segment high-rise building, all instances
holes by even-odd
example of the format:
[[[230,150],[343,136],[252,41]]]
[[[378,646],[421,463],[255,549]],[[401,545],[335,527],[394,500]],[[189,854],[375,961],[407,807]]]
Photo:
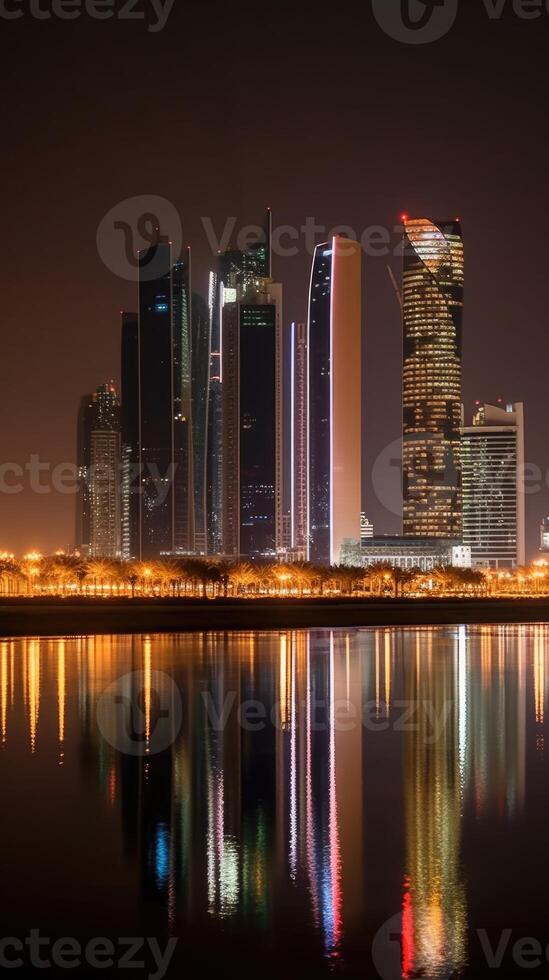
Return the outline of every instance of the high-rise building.
[[[523,565],[525,561],[524,427],[522,402],[512,405],[477,405],[472,427],[462,427],[463,544],[471,547],[473,565],[500,568]]]
[[[234,301],[226,303],[222,308],[222,325],[223,499],[223,551],[228,556],[244,556],[252,559],[274,556],[283,545],[282,470],[282,286],[267,279],[262,279],[249,286],[239,287]]]
[[[207,305],[201,296],[193,292],[191,309],[192,385],[192,419],[193,453],[194,515],[194,528],[195,550],[197,554],[206,555],[208,550],[207,537],[207,450],[210,371],[210,315]]]
[[[209,399],[207,445],[207,501],[206,505],[207,517],[207,550],[209,554],[220,554],[223,549],[223,489],[222,485],[223,467],[222,449],[223,445],[222,416],[221,314],[219,277],[217,272],[210,272],[208,303],[209,307],[211,347],[209,379]]]
[[[95,394],[82,398],[78,418],[78,466],[80,486],[77,501],[77,529],[76,546],[82,555],[99,558],[112,558],[121,557],[121,437],[120,402],[113,382],[98,387]]]
[[[254,288],[258,281],[271,277],[271,245],[272,217],[269,209],[266,216],[265,232],[262,240],[244,250],[231,249],[218,255],[215,270],[210,273],[209,292],[210,329],[211,343],[208,425],[206,510],[208,519],[207,547],[210,554],[222,554],[224,549],[223,479],[222,356],[222,312],[225,305],[236,301],[237,288],[241,293]]]
[[[360,536],[361,490],[361,249],[359,243],[337,236],[329,242],[316,247],[313,259],[309,299],[308,338],[308,541],[310,561],[333,565],[339,562],[342,544],[349,539],[358,541]]]
[[[459,433],[461,421],[461,373],[464,261],[462,233],[459,221],[435,221],[404,217],[404,261],[402,294],[404,346],[403,355],[403,529],[405,535],[452,538],[461,538],[460,440]]]
[[[93,395],[89,394],[82,397],[80,401],[77,420],[77,461],[78,479],[76,503],[75,540],[75,548],[81,555],[89,555],[90,543],[90,474],[91,432],[93,427],[94,411]]]
[[[121,394],[122,402],[121,411],[122,453],[121,544],[122,557],[126,560],[138,557],[140,553],[139,532],[139,496],[140,488],[139,465],[139,348],[138,313],[122,312],[121,354]]]
[[[191,326],[189,260],[173,263],[171,244],[162,242],[139,253],[139,311],[138,334],[139,368],[139,433],[138,462],[140,483],[138,557],[153,558],[165,553],[188,553],[194,550],[192,425],[191,418]]]
[[[291,323],[290,349],[291,366],[290,371],[290,489],[291,501],[290,505],[291,531],[290,548],[297,554],[307,554],[308,524],[307,510],[308,506],[307,461],[308,451],[308,384],[307,327],[305,323],[295,323]]]

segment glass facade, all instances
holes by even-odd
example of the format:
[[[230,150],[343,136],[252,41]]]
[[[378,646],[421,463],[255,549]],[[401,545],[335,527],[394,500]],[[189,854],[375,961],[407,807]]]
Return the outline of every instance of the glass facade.
[[[332,248],[326,244],[316,248],[312,271],[309,310],[309,550],[310,560],[314,563],[330,564],[330,468],[331,434],[330,384]]]
[[[139,352],[138,315],[134,313],[122,313],[121,367],[122,397],[121,427],[122,431],[122,494],[121,509],[122,531],[121,549],[123,559],[136,558],[139,554]]]
[[[85,556],[100,558],[119,558],[121,553],[121,434],[120,401],[112,382],[98,387],[93,395],[82,398],[78,418],[78,449],[79,493],[77,499],[77,533],[76,548]]]
[[[223,524],[224,529],[223,550],[227,556],[240,556],[252,559],[274,556],[282,541],[281,414],[280,372],[281,352],[281,286],[262,279],[254,289],[248,289],[239,302],[229,303],[223,307]]]
[[[458,221],[442,222],[405,218],[404,222],[403,321],[404,342],[403,359],[403,529],[405,535],[456,538],[461,538],[460,426],[461,422],[461,378],[464,257],[461,227]]]
[[[275,495],[276,475],[276,432],[275,413],[276,391],[276,306],[270,305],[240,305],[240,308],[240,489],[240,554],[252,557],[274,555],[276,544]]]
[[[210,374],[209,370],[210,358],[210,317],[208,307],[202,297],[193,292],[191,325],[192,339],[192,421],[194,508],[194,528],[195,550],[198,554],[207,554],[206,492],[208,415]]]
[[[254,290],[260,280],[271,277],[271,236],[272,224],[270,210],[266,215],[264,239],[246,250],[230,249],[218,256],[215,271],[210,272],[209,289],[209,306],[211,339],[208,430],[206,489],[207,531],[207,549],[209,554],[222,554],[225,547],[224,518],[224,499],[223,474],[225,469],[223,458],[223,395],[222,391],[223,377],[222,365],[223,331],[223,311],[226,304],[236,300],[236,292],[243,294],[250,289]]]
[[[77,551],[84,555],[89,555],[90,539],[90,496],[89,479],[91,444],[91,434],[93,427],[94,410],[93,397],[91,394],[82,397],[80,403],[77,422],[77,457],[78,479],[76,506],[75,546]]]
[[[291,522],[289,546],[296,552],[306,553],[308,530],[308,519],[307,512],[308,502],[307,479],[308,425],[308,383],[307,370],[308,360],[307,327],[305,323],[292,323],[290,340],[291,350],[291,447],[290,451],[291,465],[290,487],[291,497]]]
[[[153,558],[165,553],[193,551],[192,492],[191,355],[188,263],[179,262],[172,265],[171,245],[162,243],[140,253],[139,314],[139,464],[141,483],[139,533],[139,557]]]
[[[190,249],[186,261],[178,261],[172,268],[173,336],[173,400],[174,492],[173,509],[174,535],[173,552],[194,553],[193,439],[192,422],[192,394],[191,281]]]
[[[361,429],[362,400],[361,391],[361,272],[362,252],[359,242],[335,235],[331,242],[317,246],[312,263],[309,300],[308,339],[308,539],[309,557],[312,562],[327,565],[340,563],[342,545],[346,539],[358,540],[360,535],[362,434]]]
[[[478,406],[473,421],[473,426],[462,429],[463,537],[464,544],[470,546],[474,565],[498,568],[522,565],[525,559],[523,467],[524,455],[523,406],[519,403],[505,407],[486,405]]]

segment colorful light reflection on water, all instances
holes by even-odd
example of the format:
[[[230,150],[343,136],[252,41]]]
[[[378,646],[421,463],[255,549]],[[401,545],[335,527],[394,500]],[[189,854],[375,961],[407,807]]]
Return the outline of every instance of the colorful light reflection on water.
[[[479,957],[477,930],[490,927],[526,927],[541,940],[546,929],[542,892],[549,868],[544,833],[549,809],[545,738],[549,626],[510,626],[7,640],[0,641],[0,777],[3,785],[2,912],[5,934],[23,936],[36,924],[53,935],[105,934],[162,934],[180,936],[182,958],[244,967],[251,955],[266,955],[262,972],[337,973],[394,979],[395,967],[386,968],[382,937],[385,923],[397,921],[397,977],[491,974]],[[132,671],[140,672],[145,752],[134,757],[120,752],[103,738],[96,719],[97,702],[112,682]],[[158,676],[177,684],[184,717],[169,748],[152,754]]]

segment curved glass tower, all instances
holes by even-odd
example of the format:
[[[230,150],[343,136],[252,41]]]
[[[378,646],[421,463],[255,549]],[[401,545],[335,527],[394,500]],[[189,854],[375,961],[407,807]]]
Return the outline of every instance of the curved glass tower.
[[[361,249],[359,243],[337,236],[330,242],[317,246],[313,259],[309,301],[308,340],[308,541],[310,561],[323,564],[339,564],[342,543],[346,540],[358,541],[360,536],[361,490]]]
[[[435,222],[428,219],[404,219],[403,327],[404,339],[403,364],[403,527],[404,535],[454,538],[461,538],[460,426],[461,422],[461,378],[464,259],[461,227],[459,221]]]

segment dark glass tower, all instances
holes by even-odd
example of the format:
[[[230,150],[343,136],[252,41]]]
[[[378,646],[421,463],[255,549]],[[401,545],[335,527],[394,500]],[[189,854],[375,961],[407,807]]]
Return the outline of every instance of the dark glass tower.
[[[140,554],[139,533],[139,491],[140,487],[139,472],[139,356],[138,317],[136,313],[122,312],[121,356],[122,406],[121,416],[122,440],[122,495],[121,518],[122,523],[121,540],[122,558],[127,559],[135,558]]]
[[[207,304],[200,295],[192,293],[192,411],[193,447],[194,514],[195,534],[195,549],[198,554],[207,554],[207,543],[206,497],[208,417],[210,376],[210,316]]]
[[[154,558],[163,553],[188,552],[193,550],[192,481],[191,356],[188,263],[182,262],[173,265],[171,245],[162,242],[139,254],[139,464],[141,487],[139,498],[139,557]]]
[[[308,337],[306,324],[293,322],[290,328],[290,453],[291,547],[296,558],[307,554],[308,527],[308,483],[307,478],[308,462],[307,458],[308,448]]]
[[[224,553],[229,556],[242,556],[254,559],[274,556],[282,543],[282,476],[281,313],[282,286],[263,279],[255,288],[246,291],[239,302],[227,304],[223,311],[223,425]]]
[[[223,484],[223,454],[221,360],[221,312],[219,276],[217,272],[210,272],[209,303],[211,345],[209,381],[209,400],[207,442],[207,550],[209,554],[220,554],[223,549]]]
[[[173,287],[173,363],[174,437],[175,495],[173,503],[174,517],[174,552],[194,553],[194,527],[192,397],[191,281],[191,256],[188,248],[186,260],[177,262],[172,269]]]
[[[244,251],[229,250],[217,257],[216,269],[210,273],[209,298],[211,344],[208,425],[207,468],[207,544],[209,553],[218,554],[224,551],[223,476],[224,471],[223,456],[223,398],[222,394],[223,372],[221,363],[223,342],[223,310],[226,304],[235,302],[237,290],[241,293],[254,286],[261,279],[269,278],[271,274],[271,243],[272,217],[269,209],[266,215],[264,240]]]
[[[93,396],[89,394],[82,397],[80,403],[77,421],[77,454],[78,484],[76,506],[75,546],[77,551],[84,555],[89,555],[91,529],[90,528],[90,494],[91,436],[95,411],[94,409]]]
[[[458,221],[434,222],[427,219],[404,219],[404,265],[402,297],[404,346],[403,359],[403,527],[404,535],[453,538],[460,539],[462,530],[460,460],[462,324],[463,308],[464,262],[461,226]]]

